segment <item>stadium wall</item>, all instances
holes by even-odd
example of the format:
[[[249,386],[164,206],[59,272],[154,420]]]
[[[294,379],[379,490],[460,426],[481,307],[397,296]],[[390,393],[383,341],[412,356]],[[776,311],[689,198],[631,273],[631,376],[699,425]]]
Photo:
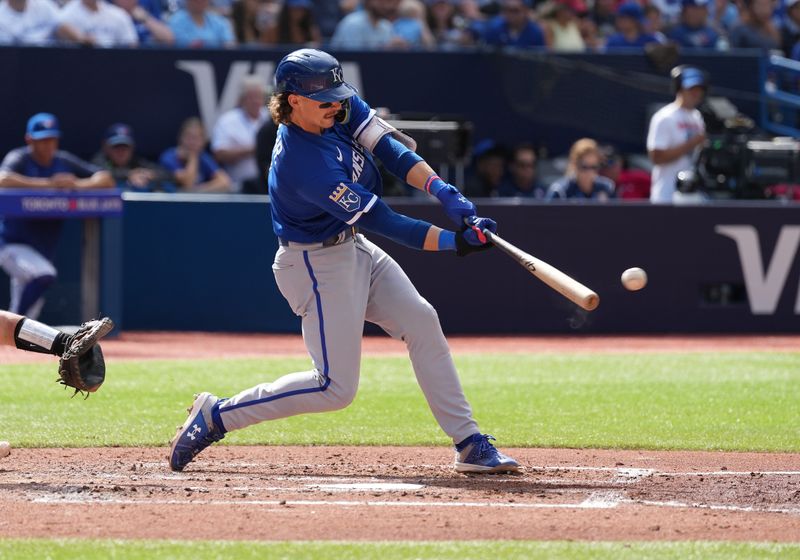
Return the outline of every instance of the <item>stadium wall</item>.
[[[800,227],[797,223],[798,206],[761,203],[720,203],[709,206],[656,206],[645,203],[607,204],[519,204],[512,201],[481,201],[481,213],[495,217],[505,238],[594,288],[601,296],[600,308],[591,313],[581,311],[497,250],[465,258],[414,251],[372,235],[404,268],[422,295],[437,308],[446,333],[518,333],[797,332],[800,322]],[[141,196],[126,202],[123,223],[122,323],[127,329],[299,332],[299,321],[278,292],[270,269],[277,242],[270,225],[267,197],[190,201]],[[400,212],[446,226],[446,221],[438,205],[398,200],[392,204]],[[651,281],[643,291],[627,292],[619,282],[622,270],[636,265],[646,270]]]

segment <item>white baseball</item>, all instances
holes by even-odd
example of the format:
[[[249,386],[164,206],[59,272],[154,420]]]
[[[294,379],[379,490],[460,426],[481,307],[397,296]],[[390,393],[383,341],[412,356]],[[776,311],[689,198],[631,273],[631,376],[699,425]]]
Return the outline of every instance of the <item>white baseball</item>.
[[[11,451],[11,447],[8,441],[0,441],[0,459],[9,455]]]
[[[647,283],[647,274],[642,268],[634,267],[625,270],[621,276],[621,282],[626,289],[632,291],[636,291],[645,287]]]

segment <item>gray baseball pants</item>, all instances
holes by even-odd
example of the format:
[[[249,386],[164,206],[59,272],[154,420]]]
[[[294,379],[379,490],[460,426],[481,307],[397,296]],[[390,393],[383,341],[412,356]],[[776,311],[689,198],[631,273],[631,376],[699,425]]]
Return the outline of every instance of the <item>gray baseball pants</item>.
[[[331,411],[347,407],[355,397],[359,381],[364,320],[377,324],[390,335],[405,342],[419,384],[434,416],[445,433],[458,443],[479,430],[463,391],[435,310],[419,293],[398,264],[385,252],[362,235],[358,234],[340,244],[329,247],[294,244],[279,247],[272,267],[277,285],[294,312],[302,318],[302,334],[313,364],[312,370],[288,374],[270,383],[264,383],[243,391],[223,402],[219,407],[220,417],[227,431],[239,429],[256,423],[305,413]]]

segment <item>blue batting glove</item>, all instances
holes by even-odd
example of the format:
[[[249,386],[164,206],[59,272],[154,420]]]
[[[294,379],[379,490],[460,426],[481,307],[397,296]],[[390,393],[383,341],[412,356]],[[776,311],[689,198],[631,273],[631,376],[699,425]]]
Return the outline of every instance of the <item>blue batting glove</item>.
[[[455,186],[441,182],[443,183],[438,190],[430,189],[441,203],[447,216],[456,224],[462,225],[465,218],[475,216],[477,212],[476,206],[463,195]]]
[[[472,216],[464,219],[464,223],[467,229],[464,232],[464,238],[469,244],[479,246],[488,243],[488,239],[482,230],[487,230],[493,233],[497,232],[497,223],[493,220],[489,218],[484,218],[476,216]]]

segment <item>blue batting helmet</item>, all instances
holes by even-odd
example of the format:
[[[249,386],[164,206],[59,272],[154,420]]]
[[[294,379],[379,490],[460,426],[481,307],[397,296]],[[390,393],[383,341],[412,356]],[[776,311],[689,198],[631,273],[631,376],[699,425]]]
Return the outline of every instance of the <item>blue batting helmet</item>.
[[[357,93],[357,89],[344,81],[341,64],[335,58],[326,52],[314,49],[305,48],[294,51],[283,58],[279,63],[275,72],[275,89],[276,93],[289,92],[323,102],[341,101],[350,97]]]

